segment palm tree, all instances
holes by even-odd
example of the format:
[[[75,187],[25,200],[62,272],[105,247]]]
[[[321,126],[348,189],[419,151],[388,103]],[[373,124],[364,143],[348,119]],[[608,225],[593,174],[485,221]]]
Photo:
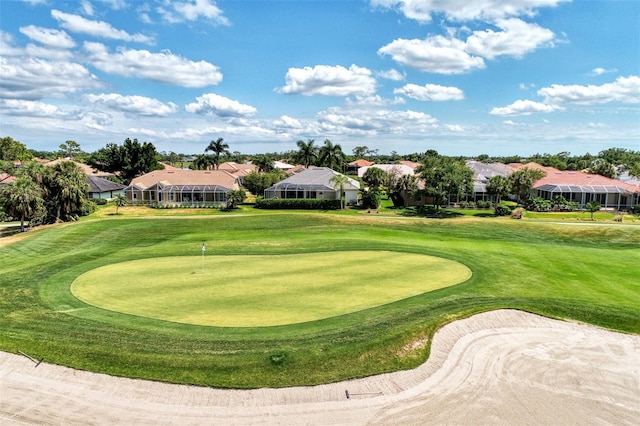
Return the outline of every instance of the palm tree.
[[[590,216],[592,221],[594,220],[594,213],[600,210],[601,206],[599,202],[594,200],[593,200],[586,203],[586,210],[590,212]]]
[[[198,154],[195,159],[192,163],[191,167],[195,170],[206,170],[212,163],[212,156],[204,154]]]
[[[329,139],[326,139],[323,146],[319,150],[319,161],[322,166],[325,166],[335,170],[337,167],[342,166],[343,161],[344,163],[345,156],[339,143],[334,145]]]
[[[274,167],[272,158],[268,154],[259,155],[255,156],[252,160],[252,164],[258,167],[259,171],[266,173],[273,171]]]
[[[301,140],[297,141],[296,144],[300,150],[296,154],[296,160],[298,163],[303,165],[307,168],[312,164],[314,164],[318,157],[318,147],[314,146],[315,141],[313,139],[309,139],[306,143]]]
[[[224,143],[223,138],[219,138],[215,141],[211,140],[209,144],[205,150],[205,153],[210,151],[214,152],[213,153],[212,163],[217,171],[220,161],[221,154],[229,154],[228,147],[230,146],[226,143]]]
[[[42,190],[39,185],[27,176],[19,176],[14,182],[4,185],[0,191],[0,198],[10,214],[14,216],[19,216],[21,223],[20,229],[24,231],[24,224],[25,220],[32,217],[43,205]]]
[[[79,211],[85,201],[89,187],[86,176],[73,162],[66,161],[56,165],[53,170],[53,175],[50,200],[54,203],[52,207],[55,209],[55,215],[56,221],[61,220],[64,214],[65,220],[71,214]]]
[[[500,204],[502,197],[506,196],[510,193],[511,189],[510,181],[507,177],[500,175],[496,175],[489,179],[486,185],[486,191],[490,194],[495,195],[496,199],[496,204]]]
[[[116,194],[114,198],[115,206],[116,204],[116,209],[115,214],[118,214],[118,211],[119,207],[125,206],[127,204],[127,200],[125,196],[121,194]]]
[[[343,203],[344,187],[345,184],[350,182],[349,178],[343,174],[337,173],[329,181],[334,184],[334,189],[339,189],[340,208],[343,209],[344,207]]]

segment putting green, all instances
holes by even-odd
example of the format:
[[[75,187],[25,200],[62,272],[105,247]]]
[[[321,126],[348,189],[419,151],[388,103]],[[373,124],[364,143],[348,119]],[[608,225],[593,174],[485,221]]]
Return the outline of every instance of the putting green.
[[[322,319],[374,307],[463,282],[472,276],[469,268],[455,261],[426,255],[386,251],[339,251],[334,252],[287,255],[204,256],[204,270],[202,256],[166,257],[131,261],[100,267],[82,274],[71,284],[71,291],[78,299],[95,306],[114,311],[162,320],[199,325],[234,327],[285,325]]]

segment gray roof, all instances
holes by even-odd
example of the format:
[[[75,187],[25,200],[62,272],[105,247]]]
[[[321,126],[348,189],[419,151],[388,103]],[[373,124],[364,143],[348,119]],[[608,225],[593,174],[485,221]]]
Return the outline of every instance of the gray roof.
[[[478,161],[472,160],[466,162],[467,166],[473,170],[474,174],[474,181],[485,182],[492,177],[499,175],[505,177],[509,175],[512,171],[511,167],[502,163],[483,163]]]
[[[101,193],[113,191],[117,191],[124,190],[125,186],[108,180],[97,176],[91,176],[87,176],[87,181],[90,187],[89,192],[94,193]]]
[[[324,167],[312,167],[290,176],[282,181],[278,182],[267,190],[286,189],[292,189],[323,190],[335,190],[335,184],[330,180],[335,176],[341,174],[331,169]],[[349,177],[348,182],[344,184],[344,190],[359,190],[360,186],[359,182]]]

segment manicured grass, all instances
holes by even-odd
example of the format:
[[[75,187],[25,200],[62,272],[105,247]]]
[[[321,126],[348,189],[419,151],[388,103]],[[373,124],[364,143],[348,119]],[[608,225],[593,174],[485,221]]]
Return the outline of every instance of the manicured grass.
[[[363,310],[462,282],[471,277],[471,271],[462,264],[446,259],[418,254],[383,251],[337,251],[332,252],[279,255],[199,256],[165,257],[124,262],[103,266],[80,275],[71,286],[72,293],[81,300],[91,305],[123,313],[189,324],[231,327],[252,327],[282,325],[318,320]]]
[[[238,388],[316,384],[415,367],[428,357],[430,345],[417,345],[448,321],[495,308],[516,308],[553,317],[583,321],[625,332],[640,333],[640,226],[590,225],[576,226],[499,218],[424,219],[326,213],[270,214],[262,212],[256,215],[218,214],[194,218],[105,216],[99,219],[29,231],[12,244],[0,244],[0,350],[16,353],[18,349],[49,362],[117,375],[200,385]],[[463,283],[318,320],[286,325],[253,327],[225,327],[192,325],[95,308],[73,296],[69,288],[80,275],[110,265],[161,258],[192,257],[197,260],[202,241],[207,241],[207,256],[253,260],[271,256],[315,256],[349,252],[386,252],[443,258],[463,264],[474,274]],[[370,269],[380,268],[380,261],[366,263]],[[276,272],[286,278],[289,269],[281,267]],[[431,280],[431,272],[423,272],[424,280]],[[406,270],[418,266],[407,261]],[[383,285],[396,285],[391,277]],[[223,280],[227,271],[220,271]]]

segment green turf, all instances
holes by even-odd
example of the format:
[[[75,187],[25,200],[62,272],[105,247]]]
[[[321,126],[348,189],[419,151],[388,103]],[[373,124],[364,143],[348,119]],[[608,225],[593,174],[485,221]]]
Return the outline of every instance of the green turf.
[[[0,349],[10,352],[23,351],[48,362],[117,375],[199,385],[241,388],[316,384],[415,367],[427,359],[430,345],[411,345],[429,338],[444,323],[479,312],[500,308],[516,308],[553,317],[583,321],[625,332],[640,333],[640,226],[572,226],[497,218],[426,219],[416,218],[397,219],[371,215],[343,216],[334,213],[262,214],[253,216],[220,215],[196,218],[129,218],[121,216],[33,230],[16,243],[0,247]],[[473,274],[468,281],[380,305],[318,320],[289,325],[253,327],[222,327],[182,324],[94,307],[74,297],[69,287],[81,275],[109,265],[168,257],[198,257],[202,241],[207,242],[207,257],[257,257],[380,251],[450,259],[466,266]],[[381,262],[366,262],[367,268],[379,268]],[[283,277],[289,269],[279,268]],[[417,266],[408,262],[406,269]]]
[[[155,258],[117,263],[94,269],[79,276],[72,284],[72,294],[86,303],[114,311],[187,324],[232,327],[252,327],[281,325],[318,320],[370,308],[462,282],[471,277],[471,271],[460,263],[445,259],[417,254],[383,251],[338,251],[289,255],[191,256]]]

